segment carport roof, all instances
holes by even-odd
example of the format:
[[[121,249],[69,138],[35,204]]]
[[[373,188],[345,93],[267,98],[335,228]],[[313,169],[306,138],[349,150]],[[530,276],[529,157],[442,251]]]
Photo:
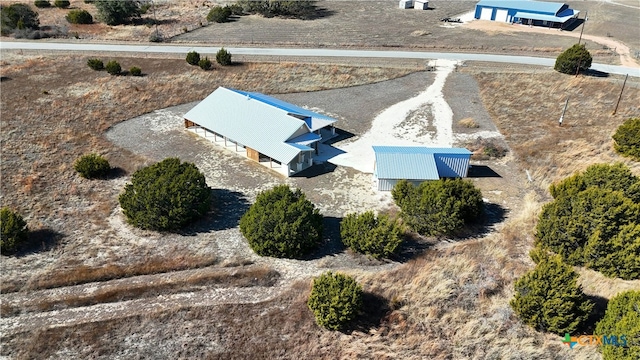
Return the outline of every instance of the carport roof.
[[[559,14],[563,16],[555,16],[540,14],[524,12],[516,12],[514,16],[516,18],[523,19],[529,19],[554,22],[563,23],[567,21],[572,18],[580,12],[572,9],[568,9]]]

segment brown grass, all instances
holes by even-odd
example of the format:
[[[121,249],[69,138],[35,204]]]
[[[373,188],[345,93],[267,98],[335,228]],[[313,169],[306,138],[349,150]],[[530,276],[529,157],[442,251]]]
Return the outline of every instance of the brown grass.
[[[467,118],[462,119],[457,123],[461,126],[465,128],[477,128],[480,126],[479,125],[473,118],[469,117]]]
[[[262,266],[254,266],[235,270],[212,268],[208,268],[197,271],[191,271],[184,273],[174,273],[171,277],[155,276],[150,276],[138,278],[133,282],[127,279],[120,281],[106,281],[101,278],[102,284],[92,292],[76,291],[69,289],[63,293],[49,292],[40,292],[26,302],[14,303],[5,300],[2,305],[2,316],[11,316],[19,313],[40,312],[105,303],[144,298],[151,298],[156,296],[198,291],[213,287],[236,287],[273,286],[280,275],[276,271]]]
[[[3,79],[0,97],[2,106],[2,160],[0,167],[3,179],[0,188],[3,195],[2,205],[14,208],[24,216],[32,230],[45,230],[58,234],[58,243],[51,254],[2,259],[2,291],[16,291],[28,283],[30,288],[51,287],[117,277],[183,268],[182,259],[196,267],[208,264],[213,260],[195,253],[186,246],[177,247],[170,243],[158,241],[143,248],[120,238],[106,223],[117,206],[117,197],[124,184],[123,179],[90,181],[80,178],[73,169],[74,160],[87,152],[96,152],[105,156],[113,166],[130,173],[146,164],[148,160],[115,146],[102,135],[107,129],[121,121],[161,108],[202,99],[220,85],[268,93],[280,93],[317,90],[379,81],[409,74],[414,68],[374,68],[313,64],[282,64],[246,63],[205,72],[180,60],[145,58],[116,58],[124,68],[140,66],[146,77],[114,76],[88,69],[85,57],[31,57],[5,53],[0,69]]]
[[[619,156],[613,151],[611,136],[617,127],[627,118],[637,116],[640,110],[637,100],[640,96],[640,87],[637,82],[628,82],[616,115],[611,115],[623,82],[618,78],[598,78],[581,76],[577,77],[563,75],[550,70],[533,74],[479,73],[475,75],[481,87],[483,102],[501,132],[506,138],[512,150],[518,155],[523,168],[530,171],[536,184],[545,190],[550,184],[563,178],[592,164],[600,162],[608,163],[618,161],[627,163],[636,173],[640,173],[640,165]],[[570,100],[562,126],[557,125],[567,96]]]

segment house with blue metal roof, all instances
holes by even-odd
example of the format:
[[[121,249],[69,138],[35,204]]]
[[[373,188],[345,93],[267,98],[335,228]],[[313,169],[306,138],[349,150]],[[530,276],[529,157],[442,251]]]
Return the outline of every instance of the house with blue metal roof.
[[[185,127],[191,131],[217,144],[241,154],[288,177],[311,166],[319,143],[335,135],[334,119],[263,94],[220,87],[184,115]]]
[[[476,4],[474,17],[477,19],[511,23],[517,23],[529,25],[550,27],[557,28],[563,28],[571,23],[578,15],[580,11],[569,8],[569,5],[563,3],[526,0],[482,0]]]
[[[460,148],[435,148],[415,146],[373,146],[375,156],[374,175],[374,180],[377,184],[377,189],[381,191],[391,191],[399,180],[408,180],[416,185],[426,180],[437,180],[441,178],[467,177],[471,153],[468,149]]]

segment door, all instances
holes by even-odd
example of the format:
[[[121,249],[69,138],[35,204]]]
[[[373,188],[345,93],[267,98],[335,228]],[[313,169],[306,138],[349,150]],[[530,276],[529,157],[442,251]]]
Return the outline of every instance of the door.
[[[483,7],[481,10],[480,19],[483,20],[491,20],[493,11],[493,8],[489,8]]]
[[[508,12],[507,10],[499,9],[496,11],[495,21],[502,22],[507,22],[507,18]]]

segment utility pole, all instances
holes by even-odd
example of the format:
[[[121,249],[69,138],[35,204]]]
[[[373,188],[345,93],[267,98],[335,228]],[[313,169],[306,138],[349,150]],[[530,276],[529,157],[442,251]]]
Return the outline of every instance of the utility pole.
[[[584,25],[587,20],[587,11],[585,11],[585,17],[582,24],[581,29],[581,31],[579,39],[578,46],[581,42],[581,40],[584,28]]]
[[[159,39],[158,25],[157,16],[156,18],[156,13],[155,2],[152,0],[150,1],[152,1],[154,17],[155,30],[156,34],[156,39]]]
[[[561,116],[559,120],[559,126],[562,126],[563,122],[563,120],[568,104],[570,97],[568,97],[565,103]]]
[[[617,111],[618,106],[620,102],[623,92],[628,76],[628,74],[627,74],[623,83],[623,85],[620,93],[614,110],[612,114],[613,115],[615,115]]]

